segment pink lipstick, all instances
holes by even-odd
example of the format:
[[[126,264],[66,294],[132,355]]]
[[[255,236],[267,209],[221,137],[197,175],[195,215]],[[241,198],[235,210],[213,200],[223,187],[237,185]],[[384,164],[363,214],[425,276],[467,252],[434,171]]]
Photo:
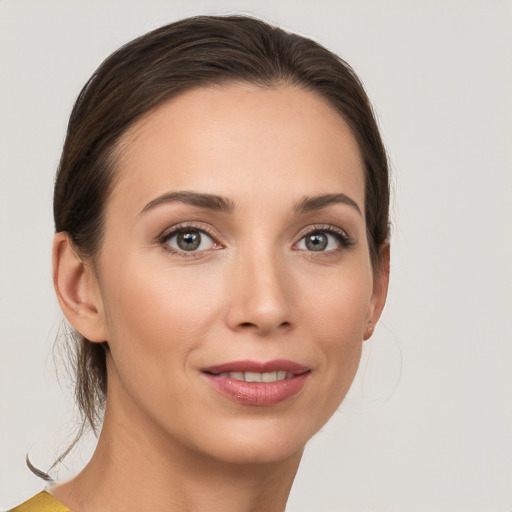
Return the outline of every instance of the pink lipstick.
[[[274,360],[262,363],[253,361],[237,361],[205,368],[201,370],[212,386],[220,393],[228,398],[246,405],[261,406],[272,406],[284,401],[300,392],[312,372],[310,368],[292,361],[284,360]]]

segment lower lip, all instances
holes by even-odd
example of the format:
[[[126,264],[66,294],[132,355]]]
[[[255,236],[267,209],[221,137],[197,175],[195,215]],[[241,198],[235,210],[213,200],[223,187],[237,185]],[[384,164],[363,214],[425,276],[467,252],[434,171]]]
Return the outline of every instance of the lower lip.
[[[242,404],[256,406],[272,406],[280,403],[290,398],[299,393],[304,386],[311,372],[307,372],[287,379],[271,382],[248,382],[237,380],[227,377],[221,377],[217,375],[205,374],[210,384],[220,393],[226,397]]]

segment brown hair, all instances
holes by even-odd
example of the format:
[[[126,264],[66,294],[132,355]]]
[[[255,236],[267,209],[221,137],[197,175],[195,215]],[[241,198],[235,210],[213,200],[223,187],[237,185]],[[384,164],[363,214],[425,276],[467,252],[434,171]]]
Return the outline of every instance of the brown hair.
[[[359,145],[365,166],[365,211],[371,260],[374,266],[378,265],[378,251],[388,236],[389,191],[387,159],[371,106],[360,81],[349,65],[340,58],[312,40],[269,25],[261,20],[243,16],[200,16],[182,20],[154,30],[126,44],[107,58],[84,86],[72,111],[55,184],[54,203],[55,230],[69,233],[77,255],[93,263],[102,239],[105,204],[115,183],[115,151],[122,135],[142,116],[181,92],[197,87],[228,82],[245,82],[266,87],[287,83],[312,91],[329,102],[349,125]],[[75,442],[88,424],[95,432],[100,423],[107,389],[105,353],[108,344],[92,343],[77,333],[73,333],[76,344],[76,400],[82,414],[82,426]]]

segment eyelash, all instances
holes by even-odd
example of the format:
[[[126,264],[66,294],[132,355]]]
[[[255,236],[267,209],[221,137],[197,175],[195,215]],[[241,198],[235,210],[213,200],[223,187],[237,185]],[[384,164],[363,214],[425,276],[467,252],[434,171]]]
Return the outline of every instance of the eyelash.
[[[217,237],[206,227],[202,227],[192,224],[185,223],[173,227],[169,230],[165,231],[158,239],[158,243],[162,246],[163,249],[173,254],[186,258],[193,258],[200,257],[204,251],[179,251],[168,245],[169,240],[181,232],[186,232],[187,230],[200,232],[209,236],[213,240],[215,245],[221,245],[216,240]]]
[[[300,234],[299,241],[303,240],[306,236],[310,236],[317,233],[323,233],[332,235],[336,238],[340,245],[339,248],[326,251],[308,251],[313,257],[320,257],[330,255],[334,253],[338,253],[351,248],[355,243],[353,239],[342,229],[332,225],[320,224],[313,226],[313,229],[309,228],[304,232]]]
[[[173,248],[168,244],[169,240],[181,232],[186,232],[187,230],[196,231],[203,233],[209,236],[217,246],[222,246],[216,240],[216,236],[208,228],[186,223],[175,226],[168,230],[158,237],[158,244],[165,250],[171,253],[186,258],[194,258],[199,257],[208,249],[200,251],[180,251]],[[350,249],[354,245],[354,241],[344,230],[332,225],[314,225],[312,229],[310,228],[300,234],[299,242],[308,236],[318,233],[323,233],[333,235],[339,243],[340,247],[336,249],[332,249],[328,251],[307,251],[314,257],[320,257],[330,255]]]

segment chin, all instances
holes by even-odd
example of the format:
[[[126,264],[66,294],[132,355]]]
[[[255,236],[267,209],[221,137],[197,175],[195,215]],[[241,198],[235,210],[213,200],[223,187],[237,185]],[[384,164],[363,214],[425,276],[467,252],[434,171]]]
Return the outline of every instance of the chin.
[[[305,447],[305,443],[295,444],[283,443],[281,438],[280,442],[268,442],[263,444],[252,442],[231,442],[223,446],[216,446],[211,456],[217,460],[230,464],[242,465],[259,464],[272,464],[296,457],[300,458]]]
[[[287,459],[301,456],[306,444],[318,429],[308,428],[303,424],[298,430],[297,427],[301,423],[278,420],[265,421],[260,419],[240,422],[235,421],[229,425],[207,428],[208,431],[195,446],[196,450],[209,455],[214,459],[233,464],[265,464],[276,463]]]

